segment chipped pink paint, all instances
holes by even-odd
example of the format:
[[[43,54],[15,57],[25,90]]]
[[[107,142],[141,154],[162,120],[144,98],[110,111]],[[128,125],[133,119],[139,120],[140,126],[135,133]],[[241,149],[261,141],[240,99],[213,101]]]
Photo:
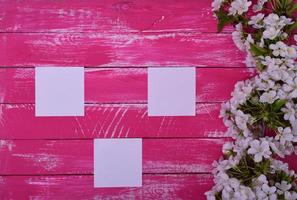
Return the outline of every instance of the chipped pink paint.
[[[163,1],[137,0],[96,0],[34,1],[0,0],[0,105],[0,175],[0,199],[163,199],[205,199],[203,193],[212,186],[211,165],[221,154],[221,147],[226,139],[224,133],[226,128],[218,117],[221,102],[229,98],[235,83],[253,76],[253,69],[246,69],[242,62],[244,55],[236,49],[231,39],[230,28],[225,29],[223,34],[216,34],[216,22],[211,11],[211,0],[169,0]],[[35,118],[34,113],[34,69],[29,67],[38,67],[45,66],[86,66],[86,117],[69,117]],[[143,146],[143,188],[93,189],[93,180],[92,139],[99,137],[144,137]],[[196,117],[160,117],[148,118],[147,113],[147,85],[146,68],[152,66],[197,66],[197,99]],[[296,157],[290,157],[289,164],[292,169],[297,169]]]
[[[207,34],[197,33],[177,33],[173,34],[163,33],[120,33],[116,34],[104,33],[2,33],[0,36],[0,66],[31,67],[49,65],[67,66],[108,67],[122,67],[163,66],[189,66],[212,67],[243,67],[244,54],[235,48],[230,34],[219,34],[211,33]]]
[[[216,22],[212,15],[210,0],[157,1],[139,0],[122,1],[116,0],[109,0],[91,1],[93,0],[81,1],[65,0],[61,2],[53,1],[47,2],[46,4],[42,1],[36,1],[32,2],[28,1],[2,0],[0,10],[0,31],[3,32],[182,32],[186,31],[207,32],[216,32]],[[229,27],[226,31],[230,31]]]
[[[3,125],[0,124],[0,137],[7,139],[66,139],[73,138],[77,139],[84,138],[89,138],[132,137],[156,137],[160,138],[165,137],[210,137],[212,132],[221,133],[216,136],[223,137],[226,129],[219,117],[220,103],[198,103],[196,107],[196,116],[192,117],[147,117],[147,104],[92,104],[85,107],[85,117],[52,117],[48,118],[42,117],[35,117],[34,104],[0,104],[0,108],[3,112]]]
[[[1,140],[1,144],[12,145],[8,148],[0,148],[0,157],[6,160],[0,163],[0,170],[2,175],[40,174],[93,174],[93,142],[90,138],[89,140],[17,140],[13,141],[5,140]],[[212,160],[218,159],[221,151],[221,146],[227,139],[143,139],[143,173],[210,173]],[[197,156],[197,154],[206,155],[208,156]]]
[[[184,199],[194,199],[194,197],[203,197],[204,192],[212,185],[212,176],[208,174],[189,174],[185,175],[179,174],[143,174],[143,186],[140,188],[93,188],[93,175],[79,175],[65,176],[61,175],[49,176],[6,176],[2,177],[3,181],[0,181],[0,186],[1,196],[11,199],[140,199],[152,199],[161,200],[165,199],[169,200]]]
[[[85,70],[85,99],[87,103],[146,103],[147,99],[147,69],[141,68],[124,68],[126,69],[117,68],[91,69],[89,68]],[[234,85],[238,80],[242,80],[250,77],[254,74],[249,69],[243,68],[234,68],[230,69],[220,68],[197,68],[196,73],[196,96],[197,102],[219,102],[227,100],[230,96],[230,94],[234,87]],[[12,68],[0,69],[0,76],[5,78],[0,79],[0,99],[0,103],[34,103],[34,69]]]

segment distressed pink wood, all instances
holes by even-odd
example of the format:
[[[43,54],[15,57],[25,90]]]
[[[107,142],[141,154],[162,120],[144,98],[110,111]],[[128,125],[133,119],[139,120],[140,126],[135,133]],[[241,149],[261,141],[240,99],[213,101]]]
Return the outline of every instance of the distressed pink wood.
[[[93,188],[93,176],[88,175],[78,176],[4,176],[0,177],[0,197],[3,199],[76,199],[119,199],[123,200],[130,199],[143,200],[141,199],[149,200],[151,199],[158,200],[195,199],[204,200],[205,198],[204,194],[213,184],[211,175],[207,174],[192,174],[188,175],[143,175],[143,187],[137,188]]]
[[[172,66],[189,66],[212,67],[243,67],[244,53],[240,51],[235,47],[230,34],[212,34],[190,33],[144,33],[114,34],[101,32],[95,33],[4,33],[0,34],[0,66],[10,66],[19,67],[56,65],[61,66],[101,66],[109,67]]]
[[[226,128],[218,117],[221,101],[228,99],[236,81],[245,79],[253,75],[242,62],[245,56],[233,44],[230,33],[230,27],[224,30],[226,34],[216,34],[216,22],[211,11],[211,0],[167,0],[163,1],[149,0],[103,0],[99,1],[85,0],[44,1],[40,0],[30,1],[0,0],[0,70],[0,139],[0,174],[0,193],[0,199],[164,199],[168,200],[185,199],[205,199],[204,192],[210,189],[213,184],[211,174],[201,174],[211,172],[211,163],[221,155],[221,147],[225,139],[216,137],[224,137]],[[80,66],[91,67],[86,69],[86,117],[60,117],[38,118],[34,117],[34,68],[42,66]],[[147,102],[146,67],[153,66],[191,66],[202,67],[197,69],[197,117],[158,117],[148,118],[147,113]],[[92,138],[109,138],[112,137],[143,137],[143,188],[93,189],[93,145]],[[294,158],[289,163],[295,169]]]
[[[0,175],[53,174],[93,174],[93,140],[0,140],[0,157],[5,159],[0,162]],[[212,169],[211,165],[213,161],[218,159],[221,155],[221,149],[223,144],[228,139],[143,139],[143,173],[210,173]],[[297,170],[297,155],[286,157],[285,161],[289,163],[290,169]]]
[[[107,69],[85,69],[85,101],[88,103],[147,103],[147,69],[141,68],[121,68]],[[230,96],[236,82],[240,80],[244,80],[250,77],[254,74],[251,69],[237,68],[230,69],[228,68],[197,68],[196,77],[197,82],[196,89],[196,96],[197,102],[215,102],[226,101]],[[22,68],[6,68],[4,69],[0,69],[0,84],[0,103],[35,103],[34,92],[34,69],[30,68],[26,69]]]
[[[0,157],[5,159],[0,162],[0,175],[12,175],[17,174],[21,175],[28,174],[93,174],[93,140],[0,140]],[[221,156],[221,148],[226,139],[143,139],[143,173],[210,173],[212,168],[211,164]]]
[[[0,104],[0,138],[5,139],[53,139],[57,138],[61,139],[72,138],[89,138],[140,137],[222,137],[226,128],[219,116],[220,103],[202,103],[196,105],[196,116],[178,117],[147,117],[147,104],[106,104],[90,105],[86,106],[85,117],[34,117],[34,104]]]
[[[163,1],[133,0],[128,1],[114,0],[102,0],[98,1],[88,0],[81,1],[77,0],[51,1],[28,1],[6,0],[1,0],[0,13],[0,31],[5,32],[87,32],[91,31],[96,32],[129,32],[152,31],[158,32],[186,31],[216,32],[216,21],[211,10],[211,0],[169,0]]]

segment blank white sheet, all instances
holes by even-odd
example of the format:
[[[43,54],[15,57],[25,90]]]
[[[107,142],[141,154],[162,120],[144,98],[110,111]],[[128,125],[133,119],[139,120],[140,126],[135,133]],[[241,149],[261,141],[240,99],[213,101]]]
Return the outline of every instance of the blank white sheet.
[[[84,116],[84,67],[36,67],[35,70],[35,116]]]
[[[195,67],[174,67],[156,68],[150,67],[152,68],[148,68],[148,116],[195,116],[196,94],[196,71]]]
[[[142,139],[95,139],[94,142],[94,188],[117,187],[142,187]]]

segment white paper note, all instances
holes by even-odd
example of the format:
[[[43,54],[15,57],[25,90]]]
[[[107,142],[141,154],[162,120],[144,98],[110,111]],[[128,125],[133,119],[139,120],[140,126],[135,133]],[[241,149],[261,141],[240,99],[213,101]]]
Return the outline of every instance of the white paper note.
[[[84,116],[84,67],[39,67],[35,69],[35,116]]]
[[[168,67],[164,68],[148,68],[148,116],[195,116],[196,82],[196,71],[195,67]]]
[[[142,139],[94,139],[94,187],[142,187]]]

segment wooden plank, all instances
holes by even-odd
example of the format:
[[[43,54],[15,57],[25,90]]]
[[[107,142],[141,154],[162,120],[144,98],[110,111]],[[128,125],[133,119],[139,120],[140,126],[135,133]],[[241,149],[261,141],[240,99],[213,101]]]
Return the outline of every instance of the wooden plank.
[[[45,4],[43,0],[33,1],[1,0],[0,13],[0,31],[3,32],[98,32],[131,32],[152,31],[159,32],[164,31],[168,32],[179,31],[185,31],[216,32],[216,21],[211,10],[211,0],[170,0],[162,1],[132,0],[128,1],[112,0],[99,0],[101,1],[86,0],[82,1],[78,0],[48,1]]]
[[[0,177],[0,195],[1,199],[55,199],[59,200],[70,199],[118,199],[125,200],[129,199],[142,200],[158,200],[197,199],[201,200],[206,199],[204,193],[210,189],[213,184],[211,175],[207,174],[193,174],[189,175],[143,175],[143,186],[138,188],[93,188],[93,176],[8,176]]]
[[[0,155],[1,159],[0,166],[0,174],[4,175],[59,174],[93,174],[93,140],[0,140]],[[221,148],[226,139],[143,139],[143,173],[210,173],[212,169],[211,165],[213,161],[218,159],[221,155]]]
[[[246,67],[243,63],[244,57],[244,53],[240,51],[235,47],[230,34],[213,34],[189,33],[144,33],[114,34],[98,32],[99,33],[4,33],[0,34],[0,66],[26,67],[55,65],[60,66],[87,66],[92,67],[96,66],[119,67],[129,67],[133,66],[137,67],[146,66],[190,66],[213,67]]]
[[[45,139],[82,138],[139,137],[222,137],[226,128],[219,116],[220,103],[202,103],[196,105],[196,116],[182,117],[147,117],[147,104],[109,104],[87,105],[85,109],[85,117],[35,117],[34,104],[0,104],[0,138],[5,139]]]
[[[85,101],[88,103],[147,103],[147,69],[141,68],[133,68],[91,69],[87,68],[85,71]],[[250,77],[254,74],[251,69],[239,68],[197,68],[196,73],[196,96],[197,102],[220,102],[229,99],[235,83],[240,80],[244,80]],[[2,68],[0,71],[0,103],[35,103],[34,69],[30,68]]]

